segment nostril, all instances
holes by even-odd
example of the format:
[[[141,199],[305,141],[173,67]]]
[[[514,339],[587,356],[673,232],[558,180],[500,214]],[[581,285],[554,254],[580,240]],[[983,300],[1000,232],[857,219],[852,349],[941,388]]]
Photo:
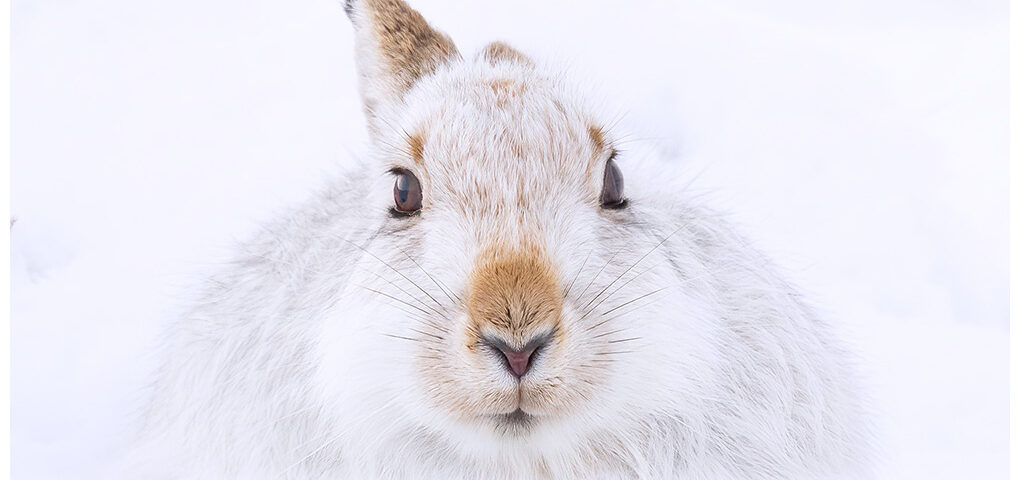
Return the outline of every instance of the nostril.
[[[506,367],[516,378],[521,378],[529,371],[536,353],[546,344],[546,336],[541,336],[529,342],[522,348],[513,348],[503,341],[489,337],[485,337],[484,340],[487,344],[501,352],[506,361]]]

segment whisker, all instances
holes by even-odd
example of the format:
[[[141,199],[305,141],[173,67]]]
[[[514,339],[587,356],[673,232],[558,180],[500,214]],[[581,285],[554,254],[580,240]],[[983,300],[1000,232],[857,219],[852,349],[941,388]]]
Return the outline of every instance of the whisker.
[[[601,333],[603,334],[596,335],[592,337],[594,339],[616,334],[624,331],[627,329],[618,329],[612,331]]]
[[[433,307],[408,292],[394,282],[371,270],[365,268],[361,268],[361,270],[374,274],[375,276],[384,281],[385,281],[399,290],[410,298],[412,298],[423,306],[428,308],[437,314],[446,318],[443,312],[437,310]]]
[[[423,340],[409,337],[402,336],[394,334],[382,333],[382,335],[393,338],[405,340],[415,342],[420,342]]]
[[[357,285],[360,287],[372,292],[401,303],[417,310],[418,310],[427,315],[431,314],[430,312],[419,307],[406,301],[393,296],[381,291],[373,289],[369,287],[361,285]]]
[[[581,265],[578,269],[575,275],[565,291],[564,292],[564,297],[568,296],[574,284],[579,277],[583,269],[590,257],[593,252],[593,249],[589,251]]]
[[[587,331],[594,331],[600,327],[622,317],[629,315],[646,307],[652,303],[644,303],[646,304],[636,306],[628,310],[620,312],[617,315],[605,317],[604,319],[588,327],[587,326]],[[606,315],[604,314],[599,316],[601,317]]]
[[[444,341],[445,339],[446,338],[440,336],[428,333],[415,328],[411,328],[410,330],[414,332],[434,338],[440,341]]]
[[[590,330],[594,330],[594,327],[600,326],[610,322],[626,316],[638,311],[650,305],[650,302],[645,304],[636,306],[636,307],[620,313],[611,317],[608,317],[594,326]]]
[[[436,329],[444,333],[450,334],[449,329],[437,323],[432,319],[427,316],[424,317],[408,311],[396,305],[390,305],[390,306],[397,309],[411,317]],[[375,293],[376,293],[418,309],[427,315],[428,313],[408,303],[384,293],[363,287]]]
[[[629,337],[631,338],[626,338],[622,339],[614,340],[607,341],[607,343],[612,344],[621,343],[638,340],[642,337]]]
[[[416,266],[449,298],[451,302],[455,303],[459,302],[464,303],[460,296],[448,289],[445,284],[438,281],[430,274],[412,257],[402,249],[398,247],[396,248],[402,253]],[[457,297],[455,301],[453,297]]]
[[[660,292],[666,289],[668,287],[663,287],[656,290],[647,293],[628,301],[621,304],[606,311],[601,314],[603,316],[609,313],[625,306],[641,299]]]
[[[408,277],[406,275],[365,248],[351,241],[344,238],[340,238],[371,256],[389,268],[408,281],[436,303],[440,308],[444,308],[443,305],[419,285]]]
[[[614,252],[603,266],[592,278],[592,279],[582,292],[578,295],[578,299],[583,298],[584,295],[594,282],[598,279],[601,274],[612,262],[618,254],[622,252],[625,247],[621,247]]]
[[[642,275],[654,269],[656,267],[653,265],[632,277],[612,291],[598,302],[593,305],[582,314],[581,318],[585,318],[589,314],[596,309],[606,301],[613,297],[617,292]]]
[[[660,247],[670,238],[686,226],[687,225],[681,225],[671,233],[658,242],[658,243],[636,261],[633,263],[604,288],[587,304],[583,307],[586,308],[628,272],[636,266],[648,256]]]
[[[607,318],[589,327],[588,326],[588,331],[592,331],[616,318],[618,318],[618,315],[617,317],[613,317]]]

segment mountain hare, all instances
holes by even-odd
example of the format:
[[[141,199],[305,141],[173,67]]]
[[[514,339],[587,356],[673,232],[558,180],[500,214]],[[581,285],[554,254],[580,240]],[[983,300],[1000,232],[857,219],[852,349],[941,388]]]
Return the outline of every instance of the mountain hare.
[[[713,212],[697,206],[660,175],[639,176],[643,160],[620,151],[605,120],[592,116],[553,75],[545,74],[529,57],[503,43],[492,43],[476,55],[463,57],[453,42],[400,0],[357,0],[344,5],[354,25],[360,88],[373,146],[371,162],[246,245],[243,253],[209,284],[199,302],[169,331],[167,359],[155,381],[139,447],[146,473],[131,478],[194,479],[618,479],[860,478],[866,474],[866,440],[854,381],[846,357],[826,326],[787,283]]]

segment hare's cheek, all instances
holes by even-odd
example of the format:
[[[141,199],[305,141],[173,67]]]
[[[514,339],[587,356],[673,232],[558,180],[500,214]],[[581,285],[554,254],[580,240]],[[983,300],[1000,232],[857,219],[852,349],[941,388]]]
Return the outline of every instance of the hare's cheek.
[[[407,335],[408,321],[406,314],[385,301],[378,300],[364,288],[381,289],[367,277],[354,276],[336,296],[335,302],[327,309],[315,314],[318,334],[309,339],[309,362],[315,366],[316,385],[324,398],[326,408],[357,409],[370,405],[392,404],[399,401],[400,394],[415,377],[416,343],[401,338],[413,338]]]
[[[472,421],[480,417],[502,412],[510,412],[515,408],[516,394],[512,382],[497,375],[499,366],[490,353],[481,351],[466,331],[466,321],[457,320],[449,335],[449,341],[440,349],[422,348],[415,361],[417,374],[416,384],[430,407],[458,421]]]

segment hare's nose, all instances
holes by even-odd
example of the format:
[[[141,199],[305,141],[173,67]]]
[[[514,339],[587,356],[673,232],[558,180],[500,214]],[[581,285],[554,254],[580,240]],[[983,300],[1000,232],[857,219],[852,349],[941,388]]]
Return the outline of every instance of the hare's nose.
[[[548,335],[541,335],[534,338],[522,347],[518,348],[512,347],[505,342],[497,338],[489,336],[483,337],[483,341],[492,348],[499,351],[504,356],[506,369],[517,378],[523,377],[529,370],[537,353],[548,343]]]

